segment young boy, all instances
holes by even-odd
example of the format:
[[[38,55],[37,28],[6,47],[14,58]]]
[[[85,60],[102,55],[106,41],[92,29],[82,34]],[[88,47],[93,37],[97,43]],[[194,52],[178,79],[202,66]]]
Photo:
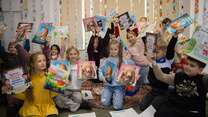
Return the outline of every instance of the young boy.
[[[155,75],[157,79],[165,83],[176,86],[174,92],[166,97],[166,100],[161,103],[155,107],[156,109],[155,117],[205,117],[205,111],[206,95],[208,87],[206,86],[208,86],[207,82],[202,74],[201,74],[207,62],[205,63],[200,61],[195,58],[188,56],[187,59],[187,63],[184,67],[183,71],[175,73],[166,74],[162,72],[162,71],[159,67],[155,62],[153,62],[152,67]],[[155,106],[154,103],[153,106]]]

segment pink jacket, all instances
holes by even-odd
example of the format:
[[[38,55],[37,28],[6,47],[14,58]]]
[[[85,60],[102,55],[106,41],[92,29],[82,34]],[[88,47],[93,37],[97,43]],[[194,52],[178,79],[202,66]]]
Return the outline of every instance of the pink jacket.
[[[133,60],[135,61],[136,65],[142,66],[146,65],[150,65],[148,64],[150,63],[144,54],[144,50],[145,50],[143,41],[141,40],[143,39],[138,38],[137,42],[132,46],[130,47],[129,45],[128,49],[129,53],[130,53]]]

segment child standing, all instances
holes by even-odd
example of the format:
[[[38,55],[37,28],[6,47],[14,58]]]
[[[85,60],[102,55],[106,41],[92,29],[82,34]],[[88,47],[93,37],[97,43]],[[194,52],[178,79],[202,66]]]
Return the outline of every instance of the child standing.
[[[68,48],[66,52],[66,61],[65,59],[64,64],[66,64],[69,71],[70,72],[69,83],[66,87],[64,94],[57,96],[55,99],[57,106],[63,109],[68,109],[73,112],[78,110],[82,102],[82,98],[80,90],[82,82],[81,80],[78,80],[78,70],[77,65],[79,58],[80,60],[79,54],[79,50],[76,48],[72,46],[73,47]]]
[[[131,28],[127,29],[127,34],[128,48],[128,52],[130,53],[132,60],[134,60],[136,64],[136,65],[141,67],[140,72],[140,80],[138,80],[137,86],[139,90],[139,87],[141,87],[141,85],[148,83],[147,77],[149,69],[148,65],[149,63],[149,62],[145,55],[144,54],[145,49],[144,44],[141,38],[138,38],[138,28],[134,27],[136,28],[129,29]]]
[[[111,40],[109,44],[109,57],[105,59],[102,65],[100,66],[99,71],[99,76],[100,80],[104,81],[104,89],[102,94],[101,95],[101,103],[105,106],[110,106],[112,101],[114,109],[119,110],[123,108],[123,103],[125,92],[125,87],[119,83],[117,81],[118,71],[121,65],[122,61],[122,47],[119,41],[117,40]],[[107,65],[110,61],[112,66],[109,65],[107,69],[105,65],[106,63]],[[106,73],[104,72],[105,70],[106,72]]]
[[[24,101],[24,103],[19,112],[20,116],[23,117],[54,117],[58,114],[58,110],[56,108],[55,104],[53,100],[53,97],[57,95],[57,94],[50,91],[46,89],[44,89],[45,81],[46,77],[45,73],[46,69],[46,59],[45,55],[39,52],[32,54],[30,58],[30,79],[32,82],[32,87],[31,87],[24,92],[19,94],[17,94],[14,96]],[[1,89],[6,92],[7,86],[5,86]]]

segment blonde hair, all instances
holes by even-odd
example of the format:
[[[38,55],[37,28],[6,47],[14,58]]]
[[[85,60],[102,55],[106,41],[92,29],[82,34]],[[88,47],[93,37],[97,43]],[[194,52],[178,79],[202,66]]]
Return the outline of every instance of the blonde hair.
[[[78,49],[79,48],[77,48],[73,46],[69,47],[66,51],[66,59],[69,60],[70,60],[68,56],[70,52],[70,51],[75,50],[78,54],[79,57],[80,53]],[[77,58],[80,59],[80,58],[81,57]]]
[[[120,40],[115,39],[111,39],[109,43],[108,50],[109,48],[108,52],[109,50],[108,54],[109,52],[109,56],[111,56],[110,53],[110,46],[112,45],[116,45],[117,43],[119,47],[119,51],[118,53],[119,61],[118,65],[119,69],[123,60],[122,58],[123,54],[122,55],[123,51],[123,47],[120,41]]]

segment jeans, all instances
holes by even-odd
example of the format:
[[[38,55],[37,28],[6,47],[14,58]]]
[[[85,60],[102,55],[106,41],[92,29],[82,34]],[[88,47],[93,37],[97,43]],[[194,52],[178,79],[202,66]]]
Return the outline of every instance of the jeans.
[[[125,90],[124,86],[106,86],[108,85],[104,86],[103,92],[101,96],[101,103],[105,106],[110,106],[111,104],[111,100],[113,104],[113,108],[117,110],[119,110],[123,108],[123,104],[124,100]]]

